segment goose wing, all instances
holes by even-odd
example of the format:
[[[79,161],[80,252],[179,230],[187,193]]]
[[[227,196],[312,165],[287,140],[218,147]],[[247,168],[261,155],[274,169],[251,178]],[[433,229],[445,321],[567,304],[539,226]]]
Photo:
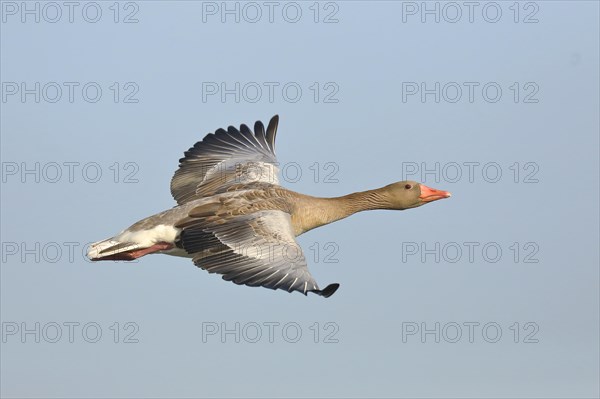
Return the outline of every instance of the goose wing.
[[[172,195],[179,205],[186,203],[193,200],[223,192],[234,185],[260,182],[274,184],[278,184],[278,168],[274,147],[279,117],[275,115],[270,121],[266,130],[260,120],[255,123],[253,133],[245,124],[241,125],[239,130],[230,125],[227,130],[219,129],[214,133],[210,133],[186,152],[184,157],[180,159],[179,169],[175,172],[170,185]]]
[[[304,294],[312,292],[325,297],[332,295],[340,284],[331,284],[321,291],[309,271],[301,248],[296,241],[293,233],[290,214],[279,210],[263,210],[248,214],[224,217],[206,217],[205,209],[197,213],[192,210],[183,227],[179,244],[189,253],[194,255],[193,262],[199,267],[211,273],[221,274],[223,279],[241,285],[260,286],[272,289],[284,289],[289,292],[298,291]],[[199,216],[194,220],[194,215]]]

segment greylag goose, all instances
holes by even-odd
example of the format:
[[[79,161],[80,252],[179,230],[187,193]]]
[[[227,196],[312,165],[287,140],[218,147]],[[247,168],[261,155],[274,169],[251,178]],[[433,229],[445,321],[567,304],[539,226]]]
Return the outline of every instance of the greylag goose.
[[[171,194],[178,203],[175,207],[139,221],[115,236],[92,244],[87,255],[92,260],[133,260],[148,254],[159,253],[192,258],[193,264],[211,273],[221,274],[223,279],[237,284],[300,292],[306,295],[309,291],[327,298],[340,286],[334,283],[321,290],[309,271],[304,257],[295,237],[315,228],[344,218],[361,211],[378,209],[403,210],[417,207],[450,196],[449,192],[433,189],[413,181],[402,181],[380,188],[333,198],[314,197],[291,191],[278,184],[278,164],[275,154],[275,140],[279,119],[276,114],[270,121],[266,130],[260,121],[255,122],[254,131],[242,123],[239,130],[232,126],[209,134],[185,153],[171,181]]]

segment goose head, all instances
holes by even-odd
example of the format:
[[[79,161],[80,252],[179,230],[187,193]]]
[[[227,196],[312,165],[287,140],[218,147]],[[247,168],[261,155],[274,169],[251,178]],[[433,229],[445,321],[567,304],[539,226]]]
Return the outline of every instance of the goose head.
[[[450,197],[452,193],[445,191],[431,188],[421,183],[414,181],[402,181],[388,185],[384,188],[388,195],[387,195],[391,209],[402,210],[418,207],[433,201]]]

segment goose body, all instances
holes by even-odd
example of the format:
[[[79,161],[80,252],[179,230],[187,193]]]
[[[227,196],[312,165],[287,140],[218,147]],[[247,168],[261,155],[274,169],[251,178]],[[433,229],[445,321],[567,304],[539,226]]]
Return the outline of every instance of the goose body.
[[[239,284],[306,293],[311,292],[327,297],[336,291],[340,284],[331,284],[321,290],[309,271],[301,249],[294,238],[307,231],[365,210],[382,209],[405,210],[450,196],[449,192],[432,189],[416,182],[404,181],[376,189],[334,198],[313,197],[289,190],[279,185],[277,177],[278,172],[274,146],[278,123],[278,115],[271,119],[266,131],[262,122],[256,122],[253,133],[246,125],[241,125],[239,130],[231,126],[226,130],[220,129],[204,138],[186,152],[171,182],[171,193],[178,203],[175,207],[139,221],[115,236],[92,244],[87,255],[92,260],[132,260],[151,253],[157,253],[192,258],[195,265],[211,273],[219,273],[226,280]]]

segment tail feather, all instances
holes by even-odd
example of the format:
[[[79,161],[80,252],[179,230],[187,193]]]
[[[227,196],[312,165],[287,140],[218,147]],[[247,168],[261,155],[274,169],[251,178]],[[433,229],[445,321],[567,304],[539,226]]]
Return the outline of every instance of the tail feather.
[[[128,260],[131,258],[126,253],[136,250],[140,248],[139,244],[128,242],[120,242],[113,237],[108,239],[91,244],[87,254],[88,258],[92,260]]]

